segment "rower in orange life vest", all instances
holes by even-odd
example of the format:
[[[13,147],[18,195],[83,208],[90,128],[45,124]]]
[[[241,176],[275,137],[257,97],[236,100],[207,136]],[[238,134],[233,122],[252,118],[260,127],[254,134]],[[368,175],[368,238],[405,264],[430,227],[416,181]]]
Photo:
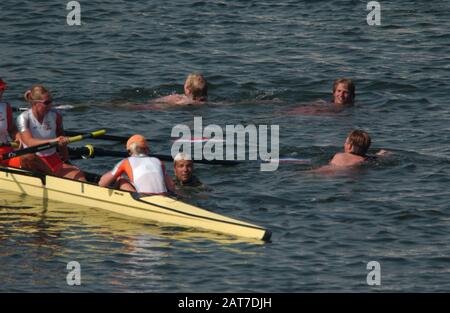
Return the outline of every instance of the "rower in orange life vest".
[[[168,191],[174,192],[174,187],[172,179],[166,174],[164,165],[159,159],[148,156],[149,148],[147,141],[143,136],[138,134],[131,136],[127,142],[126,147],[131,156],[117,163],[113,170],[106,173],[102,176],[99,182],[99,186],[106,187],[114,183],[114,187],[122,190],[147,194],[167,194]],[[120,176],[125,173],[129,180]]]
[[[13,118],[12,109],[9,103],[2,101],[2,97],[4,92],[7,88],[7,84],[0,78],[0,155],[14,151],[12,147],[4,145],[9,141],[8,134],[11,139],[16,141],[20,141],[20,135],[17,130],[15,123],[13,122]],[[20,168],[20,158],[16,157],[4,161],[0,161],[0,165]]]
[[[30,102],[31,108],[21,114],[17,119],[17,127],[21,134],[21,140],[25,148],[51,142],[59,142],[59,153],[53,148],[38,152],[34,155],[27,155],[22,158],[22,167],[30,170],[41,171],[47,174],[52,174],[57,176],[85,181],[85,175],[75,166],[64,162],[68,162],[68,154],[67,147],[68,139],[64,135],[62,116],[55,110],[51,109],[52,99],[50,94],[44,86],[40,85],[35,85],[29,90],[25,92],[24,97],[26,101]]]

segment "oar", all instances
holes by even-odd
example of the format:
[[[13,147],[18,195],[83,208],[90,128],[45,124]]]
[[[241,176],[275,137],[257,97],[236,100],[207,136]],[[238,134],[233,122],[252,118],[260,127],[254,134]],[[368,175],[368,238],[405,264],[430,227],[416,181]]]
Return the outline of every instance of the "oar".
[[[0,160],[5,160],[26,154],[34,153],[45,150],[55,147],[60,143],[57,142],[50,142],[48,143],[39,145],[11,152],[1,155]],[[99,131],[92,132],[87,134],[74,136],[68,138],[68,143],[72,143],[75,142],[80,141],[87,138],[94,138],[103,134],[107,131],[104,130],[97,130]]]
[[[95,148],[91,145],[87,145],[83,147],[69,147],[69,152],[71,156],[81,157],[85,158],[89,158],[97,156],[104,156],[119,157],[124,158],[129,157],[128,152],[124,151],[107,150],[99,148]],[[236,165],[241,163],[237,161],[219,160],[193,160],[194,163],[208,164],[213,165]],[[149,156],[157,158],[164,161],[173,162],[173,159],[171,155],[154,154],[150,154]]]
[[[102,135],[97,137],[94,139],[106,140],[117,141],[122,143],[126,143],[129,138],[129,137],[118,136],[110,135],[104,135],[104,134]],[[67,136],[73,136],[77,134],[78,132],[70,130],[66,130],[64,131]]]
[[[70,105],[62,105],[54,107],[53,107],[54,109],[61,110],[69,110],[74,108],[74,106]],[[30,107],[22,107],[16,108],[18,107],[14,107],[11,109],[15,112],[22,112],[30,109]]]
[[[194,143],[195,142],[202,142],[202,143],[210,141],[213,142],[225,142],[225,140],[212,138],[200,137],[202,138],[195,138],[187,139],[179,138],[177,139],[173,138],[167,140],[161,139],[157,139],[153,138],[148,140],[151,142],[165,143],[171,140],[178,142]],[[111,135],[103,135],[96,138],[95,139],[101,140],[105,140],[116,141],[122,143],[126,143],[130,137]],[[71,136],[78,133],[72,130],[65,130],[65,134],[69,136]]]

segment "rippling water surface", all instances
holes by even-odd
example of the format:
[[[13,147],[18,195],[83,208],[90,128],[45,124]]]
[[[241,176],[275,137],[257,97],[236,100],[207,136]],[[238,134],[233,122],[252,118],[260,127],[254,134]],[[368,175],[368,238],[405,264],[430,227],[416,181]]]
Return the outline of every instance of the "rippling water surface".
[[[176,123],[192,125],[194,116],[203,116],[203,124],[276,124],[280,126],[280,149],[283,156],[311,159],[311,164],[281,164],[277,172],[260,172],[257,165],[243,164],[236,167],[196,166],[198,176],[212,189],[206,196],[193,196],[191,201],[211,210],[267,227],[273,231],[273,242],[265,244],[241,241],[228,237],[145,223],[96,210],[23,196],[0,190],[0,291],[209,292],[450,291],[449,139],[450,67],[449,1],[422,2],[382,1],[382,26],[369,27],[366,22],[366,1],[182,1],[81,1],[82,27],[67,27],[65,1],[3,1],[0,5],[0,74],[10,85],[4,97],[16,107],[25,106],[21,94],[34,83],[44,83],[52,92],[57,103],[76,107],[64,112],[65,128],[80,130],[107,129],[118,136],[141,132],[149,138],[154,152],[170,152],[170,131]],[[325,164],[342,146],[346,135],[352,128],[364,128],[372,135],[373,152],[382,147],[395,153],[381,162],[337,175],[313,175],[306,170]],[[207,106],[143,110],[140,106],[159,96],[181,91],[185,77],[189,72],[203,72],[210,84],[210,102]],[[357,84],[357,100],[354,108],[339,113],[314,116],[295,114],[297,108],[320,99],[329,100],[333,79],[350,76]],[[111,158],[76,161],[81,168],[99,173],[109,170],[118,159]],[[82,266],[82,286],[70,287],[66,285],[67,262],[77,260]],[[382,286],[368,287],[366,281],[368,261],[380,261],[382,272]],[[109,143],[96,141],[97,146],[122,149]]]

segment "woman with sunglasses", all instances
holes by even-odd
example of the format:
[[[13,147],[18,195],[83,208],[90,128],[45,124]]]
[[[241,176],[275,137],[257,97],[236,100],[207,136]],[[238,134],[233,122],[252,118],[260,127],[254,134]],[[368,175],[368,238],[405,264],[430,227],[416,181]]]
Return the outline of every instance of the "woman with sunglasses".
[[[13,140],[20,141],[20,135],[17,130],[15,123],[13,122],[13,118],[12,109],[9,103],[2,101],[3,93],[7,89],[7,85],[0,77],[0,155],[14,151],[8,143],[10,137]],[[9,159],[4,161],[0,161],[0,165],[20,168],[20,158],[16,157],[16,158]]]
[[[31,108],[21,114],[17,119],[17,126],[21,136],[21,141],[25,147],[29,147],[52,142],[59,142],[59,154],[56,148],[53,148],[38,152],[34,155],[22,157],[21,167],[33,170],[41,171],[45,173],[67,178],[86,181],[85,176],[78,168],[73,165],[65,163],[68,159],[68,151],[66,146],[68,141],[64,134],[62,116],[55,110],[51,108],[52,102],[51,94],[43,85],[36,85],[24,93],[25,100],[31,104]]]

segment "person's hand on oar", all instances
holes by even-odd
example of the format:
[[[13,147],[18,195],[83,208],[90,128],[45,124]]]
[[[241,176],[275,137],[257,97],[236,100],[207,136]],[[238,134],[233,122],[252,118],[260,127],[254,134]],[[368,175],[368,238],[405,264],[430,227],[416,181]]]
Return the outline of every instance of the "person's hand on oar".
[[[16,157],[21,156],[21,167],[31,171],[40,171],[46,174],[50,174],[52,172],[48,167],[47,163],[43,162],[41,156],[34,155],[34,153],[44,152],[61,144],[66,145],[70,143],[75,142],[88,138],[94,138],[105,133],[105,130],[101,130],[87,134],[70,137],[60,136],[50,140],[46,143],[14,151],[0,155],[0,160],[8,160]],[[81,174],[76,177],[66,177],[68,178],[85,180],[84,175],[79,169],[72,165],[68,164],[62,164],[54,174],[57,176],[64,176],[71,171],[78,170]],[[54,159],[47,157],[48,162],[54,162]]]
[[[61,146],[67,146],[68,143],[69,145],[69,137],[64,136],[60,136],[56,138],[50,141],[53,142],[58,142],[58,145]]]

